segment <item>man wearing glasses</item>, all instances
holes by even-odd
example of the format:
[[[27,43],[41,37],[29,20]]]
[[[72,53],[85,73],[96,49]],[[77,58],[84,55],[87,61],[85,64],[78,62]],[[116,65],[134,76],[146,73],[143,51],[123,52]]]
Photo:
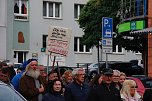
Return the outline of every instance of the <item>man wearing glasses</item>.
[[[64,96],[65,94],[65,100],[68,101],[86,101],[87,96],[89,91],[89,87],[85,82],[84,84],[85,78],[85,71],[81,68],[77,68],[72,71],[73,78],[73,82],[69,84],[65,87],[65,91]]]
[[[120,93],[117,88],[116,88],[112,82],[113,70],[109,68],[104,68],[102,72],[103,74],[103,79],[102,83],[98,86],[94,88],[90,91],[88,96],[87,101],[121,101]]]

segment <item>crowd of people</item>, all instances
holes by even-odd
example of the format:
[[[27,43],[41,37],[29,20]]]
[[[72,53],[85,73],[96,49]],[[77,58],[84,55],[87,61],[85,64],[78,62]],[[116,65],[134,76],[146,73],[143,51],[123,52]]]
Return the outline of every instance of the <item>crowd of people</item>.
[[[60,73],[56,71],[53,70],[46,74],[45,70],[43,65],[38,65],[38,61],[35,59],[27,59],[29,60],[23,62],[22,65],[22,69],[18,70],[17,74],[15,74],[15,72],[13,68],[13,65],[8,65],[4,62],[0,62],[0,80],[5,83],[9,85],[16,90],[28,100],[26,101],[152,101],[152,90],[150,89],[145,91],[144,95],[139,94],[136,89],[137,85],[135,81],[133,80],[127,80],[126,77],[125,73],[121,72],[117,70],[113,70],[109,68],[104,68],[101,72],[88,82],[86,82],[85,77],[86,74],[84,69],[80,68],[76,68],[72,70],[69,70],[65,71],[63,75],[59,75]]]

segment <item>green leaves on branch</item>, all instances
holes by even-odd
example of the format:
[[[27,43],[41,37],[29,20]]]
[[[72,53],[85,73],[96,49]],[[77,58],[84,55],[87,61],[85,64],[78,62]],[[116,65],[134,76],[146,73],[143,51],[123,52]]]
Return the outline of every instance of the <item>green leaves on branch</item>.
[[[119,22],[119,18],[116,18],[117,12],[119,10],[120,6],[120,1],[122,0],[90,0],[84,7],[81,12],[79,18],[78,22],[80,26],[80,28],[82,28],[84,32],[83,39],[82,38],[83,44],[84,44],[90,47],[92,47],[98,45],[98,39],[101,39],[102,37],[102,17],[109,17],[113,18],[113,27],[115,32],[116,26]]]

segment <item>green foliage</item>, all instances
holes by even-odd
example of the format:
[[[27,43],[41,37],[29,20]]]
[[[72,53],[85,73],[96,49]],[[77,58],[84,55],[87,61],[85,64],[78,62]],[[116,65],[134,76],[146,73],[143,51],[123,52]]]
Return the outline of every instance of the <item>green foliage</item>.
[[[119,23],[119,18],[116,18],[116,16],[117,12],[120,7],[120,1],[122,0],[90,0],[85,6],[82,10],[80,15],[79,18],[78,22],[80,26],[80,28],[82,28],[85,34],[83,36],[83,44],[85,44],[90,47],[93,47],[94,45],[98,45],[98,39],[99,41],[102,37],[102,17],[109,17],[113,18],[113,25],[114,27],[113,28],[115,32],[116,28],[115,26]]]

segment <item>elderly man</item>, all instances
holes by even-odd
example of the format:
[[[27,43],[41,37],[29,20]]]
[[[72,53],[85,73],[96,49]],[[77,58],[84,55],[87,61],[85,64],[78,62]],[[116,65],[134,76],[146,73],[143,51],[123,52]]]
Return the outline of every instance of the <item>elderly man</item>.
[[[40,75],[46,79],[47,77],[47,72],[46,74],[44,65],[39,65]]]
[[[66,86],[65,91],[65,97],[66,101],[86,101],[87,96],[89,91],[89,87],[88,85],[84,83],[85,77],[85,71],[81,68],[77,68],[72,71],[73,79],[74,79],[73,82]]]
[[[102,72],[103,74],[103,80],[101,84],[95,88],[93,88],[90,92],[88,96],[87,101],[121,101],[120,93],[118,89],[116,88],[112,82],[113,70],[109,68],[104,68]]]
[[[26,70],[21,79],[20,78],[19,89],[21,94],[29,101],[41,101],[42,99],[42,94],[46,93],[45,92],[46,87],[47,83],[47,82],[40,74],[40,72],[38,66],[38,62],[35,60],[28,60],[29,64],[27,65]]]

